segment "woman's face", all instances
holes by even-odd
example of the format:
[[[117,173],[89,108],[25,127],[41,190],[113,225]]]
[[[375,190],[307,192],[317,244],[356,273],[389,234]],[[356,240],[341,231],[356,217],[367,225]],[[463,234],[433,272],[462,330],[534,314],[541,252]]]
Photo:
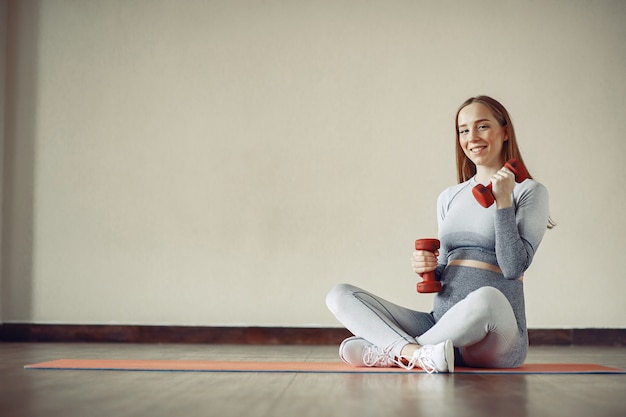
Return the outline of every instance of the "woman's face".
[[[508,139],[506,129],[500,125],[489,108],[481,103],[472,103],[460,110],[458,117],[457,124],[459,135],[459,143],[465,154],[477,167],[481,166],[494,169],[500,169],[504,163],[502,155],[502,150],[504,142]]]

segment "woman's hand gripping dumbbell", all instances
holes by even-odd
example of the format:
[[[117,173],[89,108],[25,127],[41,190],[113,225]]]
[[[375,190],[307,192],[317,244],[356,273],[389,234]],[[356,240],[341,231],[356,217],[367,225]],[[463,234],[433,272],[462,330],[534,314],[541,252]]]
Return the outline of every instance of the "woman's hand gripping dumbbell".
[[[486,186],[480,184],[476,185],[472,190],[474,197],[480,205],[486,208],[490,206],[494,203],[495,199],[492,192],[492,183],[490,183]],[[514,173],[516,182],[520,183],[530,177],[523,164],[515,159],[511,159],[504,164],[504,167],[508,169]]]
[[[419,272],[416,270],[421,276],[424,281],[417,283],[417,292],[422,293],[430,293],[439,292],[442,290],[442,286],[441,282],[437,281],[435,277],[435,271],[433,270],[426,272]],[[437,239],[419,239],[415,241],[415,247],[416,251],[423,251],[432,252],[436,257],[437,252],[440,247],[440,241]]]

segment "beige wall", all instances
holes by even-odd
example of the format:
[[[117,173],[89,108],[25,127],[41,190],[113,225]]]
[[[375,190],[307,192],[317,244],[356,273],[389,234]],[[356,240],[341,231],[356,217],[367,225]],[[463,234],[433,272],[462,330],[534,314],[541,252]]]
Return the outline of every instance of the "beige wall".
[[[0,25],[0,228],[2,224],[2,210],[4,159],[3,155],[4,147],[5,125],[5,102],[6,96],[5,91],[6,71],[6,57],[7,33],[6,29],[7,17],[7,5],[6,0],[0,0]],[[0,324],[2,321],[2,301],[3,297],[2,262],[2,235],[0,232]]]
[[[335,282],[350,281],[407,306],[429,310],[431,297],[417,294],[409,260],[413,239],[436,234],[435,199],[443,188],[454,183],[453,114],[467,96],[485,93],[500,99],[513,115],[521,147],[530,170],[551,191],[551,211],[559,226],[547,235],[526,279],[527,308],[530,327],[626,327],[626,274],[620,262],[626,241],[623,157],[626,152],[626,48],[626,1],[379,1],[65,1],[40,1],[9,1],[5,150],[1,313],[3,322],[325,326],[339,325],[325,308],[324,295]]]

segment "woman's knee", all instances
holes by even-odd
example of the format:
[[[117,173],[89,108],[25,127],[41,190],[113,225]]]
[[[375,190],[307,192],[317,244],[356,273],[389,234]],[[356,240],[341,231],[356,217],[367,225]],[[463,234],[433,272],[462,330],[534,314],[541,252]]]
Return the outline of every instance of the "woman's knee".
[[[467,301],[472,307],[469,312],[472,317],[477,320],[483,320],[491,318],[495,314],[496,314],[504,308],[511,308],[506,296],[499,290],[493,287],[486,286],[478,289],[470,293],[466,298]]]
[[[467,297],[472,297],[472,298],[480,300],[480,302],[489,304],[495,301],[500,302],[507,299],[501,291],[494,287],[488,286],[484,286],[470,293]]]
[[[339,309],[342,304],[343,304],[342,299],[345,299],[346,296],[352,296],[356,288],[350,284],[340,283],[331,288],[326,297],[326,304],[331,312],[336,313]]]

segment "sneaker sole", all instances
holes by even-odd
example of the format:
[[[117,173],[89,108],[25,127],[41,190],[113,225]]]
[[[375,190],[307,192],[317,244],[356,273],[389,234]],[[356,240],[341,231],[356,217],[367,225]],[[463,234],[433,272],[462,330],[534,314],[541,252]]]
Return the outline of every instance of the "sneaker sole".
[[[445,351],[445,357],[447,364],[448,369],[448,373],[454,373],[454,348],[452,343],[451,340],[447,340],[444,347]]]
[[[345,344],[346,344],[353,340],[357,339],[357,337],[356,336],[352,336],[342,341],[339,348],[339,355],[342,361],[347,364],[351,365],[351,363],[346,360],[343,355],[343,351]]]

